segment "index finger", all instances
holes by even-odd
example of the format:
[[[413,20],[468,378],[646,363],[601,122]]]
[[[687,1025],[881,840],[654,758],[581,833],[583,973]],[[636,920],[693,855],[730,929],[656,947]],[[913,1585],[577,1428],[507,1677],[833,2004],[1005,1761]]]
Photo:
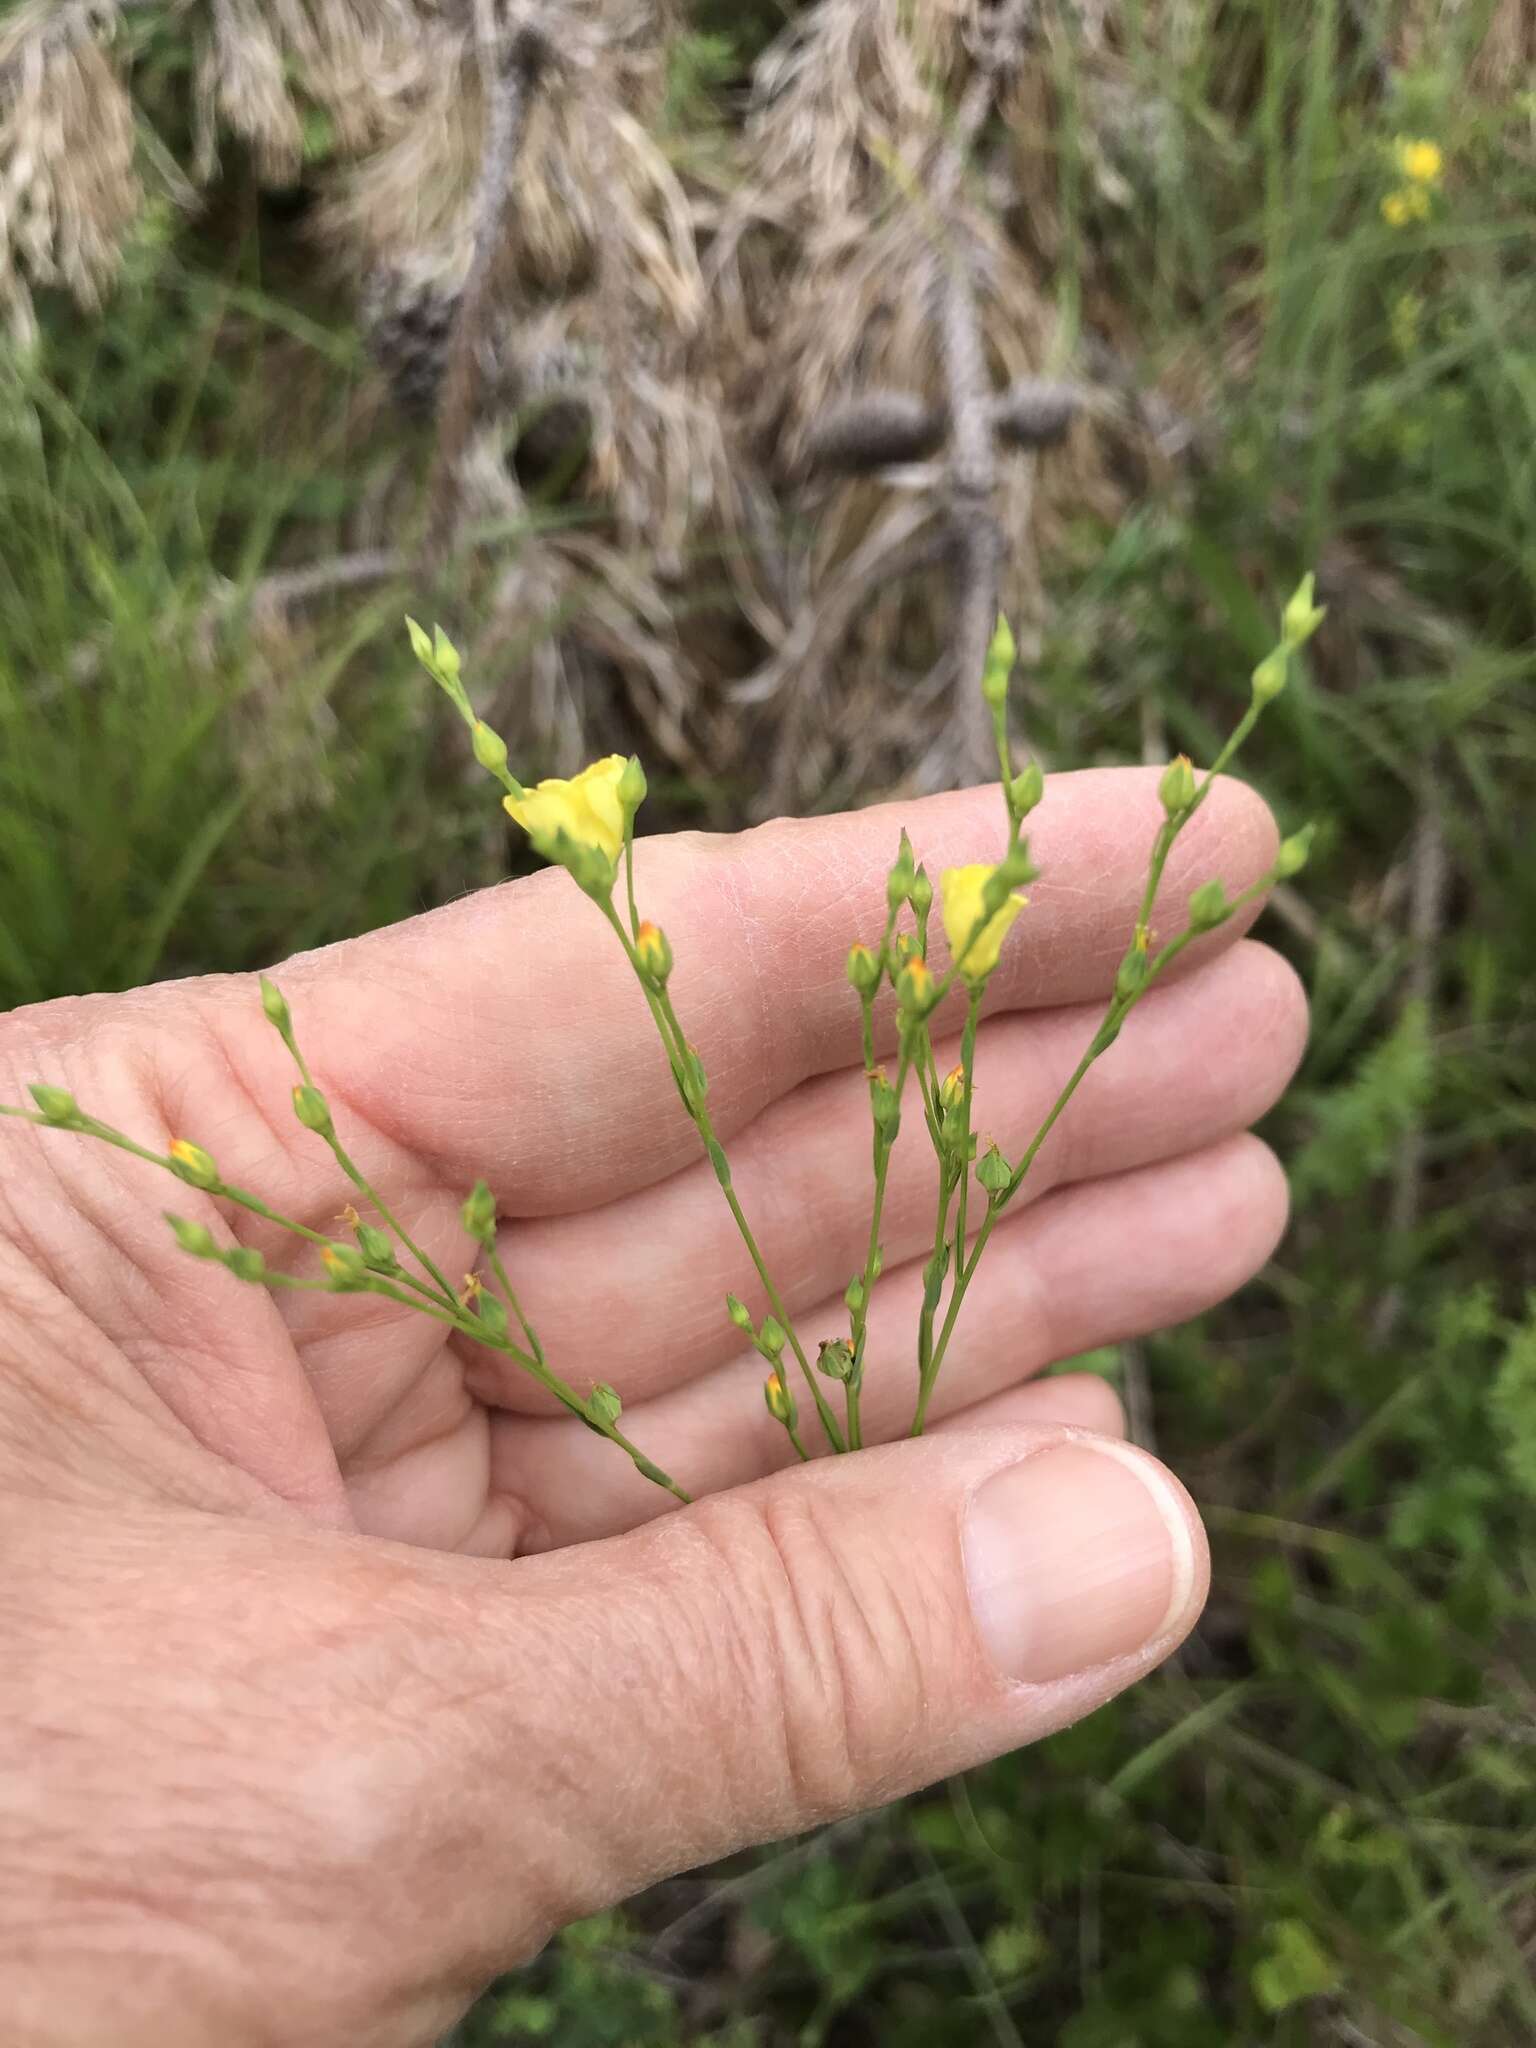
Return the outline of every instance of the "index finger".
[[[280,977],[318,1081],[338,1081],[354,1114],[459,1185],[484,1173],[511,1217],[585,1209],[659,1180],[697,1157],[698,1137],[683,1113],[650,1013],[614,937],[564,872],[551,871],[479,893],[443,910],[288,963]],[[709,1071],[711,1117],[724,1138],[804,1079],[860,1060],[859,1004],[846,983],[847,948],[858,937],[877,944],[885,914],[885,880],[903,825],[934,878],[946,866],[1002,855],[1004,812],[995,786],[716,837],[689,833],[638,842],[635,865],[640,912],[665,928],[677,960],[671,987],[678,1014]],[[1161,812],[1157,770],[1107,769],[1055,776],[1029,826],[1040,874],[988,990],[991,1011],[1087,1001],[1108,992],[1131,933]],[[1182,928],[1191,889],[1214,875],[1234,892],[1256,880],[1272,861],[1277,835],[1267,806],[1246,786],[1223,778],[1175,846],[1153,916],[1165,935]],[[1191,954],[1229,946],[1251,919],[1225,926]]]

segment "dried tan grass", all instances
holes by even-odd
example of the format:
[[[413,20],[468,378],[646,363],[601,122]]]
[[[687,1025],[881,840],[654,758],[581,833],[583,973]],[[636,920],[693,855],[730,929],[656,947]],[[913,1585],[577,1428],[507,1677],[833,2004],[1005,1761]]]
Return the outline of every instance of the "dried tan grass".
[[[30,285],[61,285],[93,309],[116,272],[124,239],[139,212],[144,194],[135,169],[134,111],[125,85],[98,40],[114,28],[118,9],[107,0],[88,0],[61,8],[44,0],[29,0],[0,27],[0,304],[23,339],[31,333]]]

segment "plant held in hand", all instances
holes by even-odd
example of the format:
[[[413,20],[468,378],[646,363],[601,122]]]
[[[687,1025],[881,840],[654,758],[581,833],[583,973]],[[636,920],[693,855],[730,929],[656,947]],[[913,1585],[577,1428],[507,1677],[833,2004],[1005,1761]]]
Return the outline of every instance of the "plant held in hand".
[[[1006,621],[998,620],[980,684],[994,733],[1007,828],[998,858],[946,868],[934,884],[903,831],[888,877],[882,929],[850,947],[846,972],[860,1015],[870,1118],[872,1200],[863,1262],[845,1286],[846,1328],[809,1346],[762,1253],[710,1112],[708,1072],[672,1001],[673,952],[664,932],[640,913],[632,841],[647,782],[638,759],[610,755],[577,775],[526,787],[512,774],[505,742],[474,713],[451,641],[408,621],[414,652],[466,722],[475,759],[501,785],[506,811],[544,858],[564,870],[596,907],[622,949],[655,1024],[685,1114],[695,1126],[768,1308],[761,1320],[733,1293],[725,1311],[769,1367],[763,1399],[802,1461],[818,1449],[791,1383],[799,1377],[826,1449],[858,1450],[870,1311],[882,1268],[881,1228],[892,1153],[905,1124],[920,1124],[935,1160],[935,1219],[913,1349],[913,1435],[920,1435],[965,1299],[999,1218],[1019,1194],[1046,1141],[1094,1064],[1110,1052],[1132,1010],[1188,947],[1304,867],[1312,828],[1283,841],[1270,871],[1234,896],[1217,877],[1193,890],[1183,931],[1159,944],[1150,921],[1174,844],[1286,681],[1294,658],[1322,621],[1309,575],[1286,606],[1277,643],[1253,672],[1249,708],[1203,776],[1181,755],[1164,771],[1159,790],[1164,816],[1150,849],[1145,886],[1106,1010],[1074,1069],[1016,1160],[977,1135],[973,1120],[977,1034],[989,981],[1022,919],[1027,930],[1027,886],[1037,875],[1023,826],[1045,791],[1038,764],[1015,765],[1009,736],[1008,693],[1017,651]],[[284,994],[263,977],[261,1005],[294,1062],[293,1115],[326,1147],[372,1217],[349,1205],[342,1219],[351,1240],[337,1240],[279,1213],[255,1193],[226,1181],[209,1150],[179,1137],[161,1154],[87,1113],[63,1087],[34,1083],[32,1109],[0,1105],[0,1115],[92,1137],[160,1167],[193,1189],[261,1218],[316,1248],[316,1272],[277,1271],[258,1249],[224,1243],[206,1223],[166,1216],[184,1252],[223,1265],[236,1279],[273,1289],[381,1295],[507,1357],[570,1413],[625,1453],[645,1479],[687,1502],[685,1489],[623,1432],[620,1394],[605,1382],[580,1392],[556,1372],[523,1309],[497,1244],[498,1202],[483,1180],[466,1195],[461,1214],[475,1264],[457,1286],[407,1231],[346,1150],[327,1099],[307,1065]],[[933,1028],[951,995],[964,1002],[959,1063],[940,1074]],[[877,1060],[876,1006],[894,1002],[895,1073]],[[933,944],[935,906],[945,946]]]

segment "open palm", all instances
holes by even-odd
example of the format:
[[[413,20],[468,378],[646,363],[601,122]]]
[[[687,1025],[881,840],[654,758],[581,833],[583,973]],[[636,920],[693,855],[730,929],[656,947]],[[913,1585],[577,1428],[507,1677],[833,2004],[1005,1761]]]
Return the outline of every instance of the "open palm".
[[[499,1196],[501,1251],[554,1367],[581,1392],[606,1379],[624,1395],[627,1432],[697,1496],[761,1475],[793,1454],[759,1401],[756,1362],[722,1312],[730,1288],[760,1310],[743,1253],[625,963],[567,877],[553,871],[281,968],[302,1041],[349,1149],[416,1239],[456,1279],[470,1261],[458,1208],[481,1173]],[[615,1532],[669,1506],[613,1449],[560,1411],[508,1361],[378,1297],[262,1293],[180,1254],[159,1215],[165,1202],[217,1224],[214,1203],[84,1139],[10,1127],[0,1190],[0,1254],[67,1359],[113,1358],[215,1461],[322,1522],[420,1545],[502,1557]],[[933,1415],[954,1422],[1045,1419],[1116,1429],[1114,1395],[1087,1376],[1035,1377],[1054,1360],[1192,1314],[1228,1293],[1267,1257],[1284,1219],[1283,1179],[1265,1148],[1241,1134],[1285,1086],[1303,1042],[1303,1006],[1288,968],[1229,927],[1192,952],[1189,971],[1154,992],[1084,1088],[981,1267],[940,1383]],[[677,1008],[711,1070],[711,1105],[768,1262],[809,1339],[837,1333],[868,1225],[868,1109],[844,958],[849,938],[877,922],[883,874],[902,821],[934,868],[986,851],[996,795],[976,792],[718,840],[689,835],[640,845],[641,901],[673,937]],[[331,1231],[352,1192],[322,1143],[293,1121],[289,1061],[243,978],[44,1006],[0,1023],[0,1093],[15,1101],[29,1078],[63,1083],[90,1112],[154,1145],[185,1136],[212,1151],[224,1176],[313,1227]],[[1124,946],[1158,809],[1153,775],[1107,770],[1057,778],[1032,830],[1043,877],[995,979],[978,1051],[976,1127],[1018,1153],[1091,1034]],[[870,1334],[865,1416],[871,1438],[900,1433],[915,1398],[912,1346],[932,1212],[932,1161],[917,1142],[896,1149]],[[1268,813],[1241,785],[1223,784],[1180,844],[1161,897],[1170,928],[1191,887],[1214,874],[1238,888],[1262,871],[1274,848]],[[278,1266],[311,1270],[313,1251],[238,1211],[225,1222]]]

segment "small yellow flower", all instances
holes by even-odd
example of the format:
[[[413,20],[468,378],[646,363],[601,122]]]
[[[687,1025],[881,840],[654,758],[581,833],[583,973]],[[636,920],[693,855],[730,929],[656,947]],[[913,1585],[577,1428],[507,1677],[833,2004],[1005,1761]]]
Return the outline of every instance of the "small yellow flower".
[[[984,887],[996,870],[986,863],[946,869],[941,876],[943,922],[951,952],[967,982],[979,982],[996,967],[1002,942],[1027,900],[1022,895],[1011,894],[972,939],[984,909]]]
[[[1399,137],[1394,144],[1394,157],[1401,175],[1411,184],[1423,187],[1432,187],[1439,184],[1444,170],[1444,157],[1441,147],[1432,140]]]
[[[624,847],[625,813],[619,786],[628,764],[624,756],[612,755],[595,762],[573,779],[550,778],[541,782],[519,799],[509,796],[503,799],[508,815],[536,841],[552,841],[561,830],[577,847],[595,850],[610,866],[616,866]]]
[[[1423,186],[1407,186],[1386,195],[1381,202],[1382,215],[1387,224],[1399,229],[1412,221],[1422,221],[1429,214],[1429,194]]]

